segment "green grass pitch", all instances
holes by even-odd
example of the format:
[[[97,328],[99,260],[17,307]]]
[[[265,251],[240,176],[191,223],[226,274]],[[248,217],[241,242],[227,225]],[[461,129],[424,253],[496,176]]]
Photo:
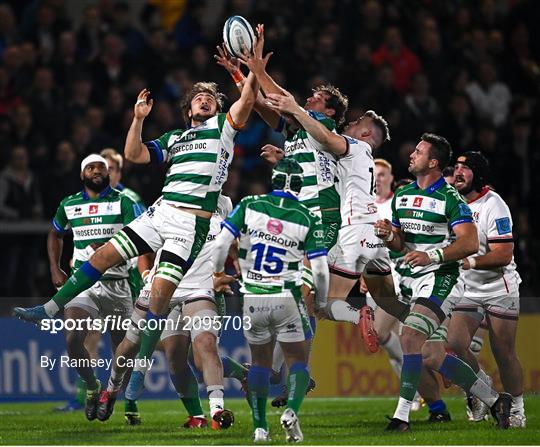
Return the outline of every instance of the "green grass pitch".
[[[143,419],[143,425],[133,427],[125,425],[123,418],[123,401],[117,402],[116,412],[107,423],[96,421],[88,422],[81,411],[67,414],[53,413],[54,403],[22,403],[0,404],[0,445],[13,444],[48,445],[143,445],[147,444],[158,445],[208,444],[217,445],[252,444],[252,429],[249,409],[245,401],[238,399],[229,399],[226,406],[235,412],[236,424],[228,430],[214,431],[210,429],[186,430],[181,427],[186,417],[179,401],[140,401],[140,408]],[[412,432],[408,434],[384,433],[385,415],[392,415],[396,398],[309,398],[305,400],[301,414],[301,423],[306,445],[351,445],[366,444],[401,445],[528,445],[540,443],[540,397],[529,395],[525,400],[528,428],[503,431],[495,428],[492,422],[471,423],[466,421],[463,398],[451,397],[446,399],[454,421],[450,423],[430,424],[426,422],[427,412],[426,408],[412,414]],[[280,412],[269,407],[270,432],[273,444],[285,444],[285,438],[279,423]]]

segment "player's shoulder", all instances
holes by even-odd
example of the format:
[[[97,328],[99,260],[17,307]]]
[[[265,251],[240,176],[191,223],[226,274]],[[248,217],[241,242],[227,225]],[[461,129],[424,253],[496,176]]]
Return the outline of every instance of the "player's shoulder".
[[[366,142],[344,134],[340,134],[347,142],[349,147],[348,150],[348,154],[361,155],[365,155],[369,158],[373,159],[372,153],[372,149],[370,145]]]
[[[400,196],[413,193],[417,189],[414,182],[400,186],[394,191],[394,195],[392,198],[392,200]]]
[[[60,203],[60,206],[67,206],[75,204],[80,202],[84,200],[82,191],[80,191],[74,194],[70,195],[69,195],[63,198]]]
[[[229,215],[233,208],[232,200],[227,196],[220,194],[218,198],[218,202],[216,210],[216,214],[221,217],[225,218]]]
[[[443,195],[447,202],[448,201],[452,201],[465,202],[464,198],[461,195],[457,190],[456,188],[452,186],[445,182],[438,191],[439,193]]]
[[[484,196],[484,203],[486,207],[496,209],[501,209],[510,210],[507,204],[501,196],[495,191],[490,189]]]
[[[324,122],[329,125],[333,126],[335,129],[335,122],[332,118],[321,112],[310,110],[305,112],[310,116],[318,121],[320,121]]]

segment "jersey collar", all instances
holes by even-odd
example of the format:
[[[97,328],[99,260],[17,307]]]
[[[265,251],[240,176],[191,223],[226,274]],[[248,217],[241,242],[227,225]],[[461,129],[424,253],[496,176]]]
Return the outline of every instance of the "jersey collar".
[[[115,189],[119,190],[120,191],[124,190],[125,188],[125,187],[122,183],[118,183]]]
[[[442,187],[447,183],[442,175],[438,180],[425,189],[426,193],[431,194]],[[416,189],[420,189],[419,185],[418,184],[416,180],[413,184],[413,185]]]
[[[486,195],[490,190],[488,186],[484,186],[482,190],[480,192],[478,196],[474,199],[470,201],[467,201],[468,204],[472,203],[478,200],[482,197]]]
[[[111,192],[113,188],[109,185],[99,194],[99,198],[102,198],[106,196]],[[84,200],[89,200],[90,198],[85,189],[82,190],[82,195]]]
[[[293,195],[294,194],[281,190],[274,190],[269,194],[271,195],[279,197],[282,197],[298,201],[298,198]]]

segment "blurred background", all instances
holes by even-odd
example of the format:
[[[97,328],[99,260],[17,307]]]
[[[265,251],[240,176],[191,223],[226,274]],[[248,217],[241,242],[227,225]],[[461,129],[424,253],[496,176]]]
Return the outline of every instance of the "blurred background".
[[[296,0],[251,1],[247,0],[49,0],[0,1],[0,242],[2,247],[0,297],[21,297],[24,305],[40,302],[53,291],[50,283],[45,238],[52,217],[61,199],[80,190],[79,163],[84,156],[110,146],[122,151],[137,94],[143,88],[149,88],[156,103],[144,126],[144,139],[151,139],[182,125],[178,102],[195,81],[215,80],[230,102],[237,98],[236,85],[212,57],[221,40],[223,23],[229,15],[240,14],[254,25],[259,22],[266,25],[266,49],[275,53],[267,68],[277,82],[294,93],[302,104],[314,86],[331,81],[350,97],[349,121],[370,108],[384,115],[390,123],[392,138],[376,155],[393,163],[396,179],[407,176],[408,157],[423,131],[438,132],[449,139],[456,155],[467,150],[482,150],[491,161],[492,185],[510,205],[514,218],[517,264],[523,280],[521,296],[537,296],[540,288],[538,263],[539,241],[539,209],[533,191],[538,189],[540,178],[536,173],[540,158],[540,38],[537,25],[540,14],[540,2],[509,0],[458,1]],[[247,129],[239,135],[225,192],[235,203],[245,195],[268,191],[269,168],[259,156],[261,146],[268,142],[280,145],[281,139],[254,114]],[[159,196],[165,166],[125,164],[122,183],[139,193],[148,205]],[[5,298],[0,309],[5,315],[13,301]],[[67,243],[64,252],[68,260],[72,249]],[[523,305],[535,307],[535,299]]]

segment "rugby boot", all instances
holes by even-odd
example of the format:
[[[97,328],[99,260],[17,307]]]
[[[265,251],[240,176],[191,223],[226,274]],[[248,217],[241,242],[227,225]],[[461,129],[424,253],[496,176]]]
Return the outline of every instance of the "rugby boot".
[[[512,401],[512,396],[508,393],[500,393],[497,400],[490,409],[492,415],[496,421],[499,428],[504,429],[508,429],[510,425],[510,413]]]
[[[97,384],[97,388],[93,390],[87,390],[86,395],[85,414],[86,418],[90,421],[96,419],[97,415],[97,411],[101,389],[101,382],[98,380],[96,380]]]
[[[374,312],[369,306],[365,305],[360,310],[360,319],[359,323],[361,332],[365,347],[369,352],[374,353],[378,352],[379,348],[379,343],[377,333],[374,327]]]
[[[115,404],[117,397],[117,393],[108,391],[109,390],[105,390],[101,392],[99,397],[99,401],[97,409],[97,417],[100,421],[104,421],[108,420],[113,413]]]

